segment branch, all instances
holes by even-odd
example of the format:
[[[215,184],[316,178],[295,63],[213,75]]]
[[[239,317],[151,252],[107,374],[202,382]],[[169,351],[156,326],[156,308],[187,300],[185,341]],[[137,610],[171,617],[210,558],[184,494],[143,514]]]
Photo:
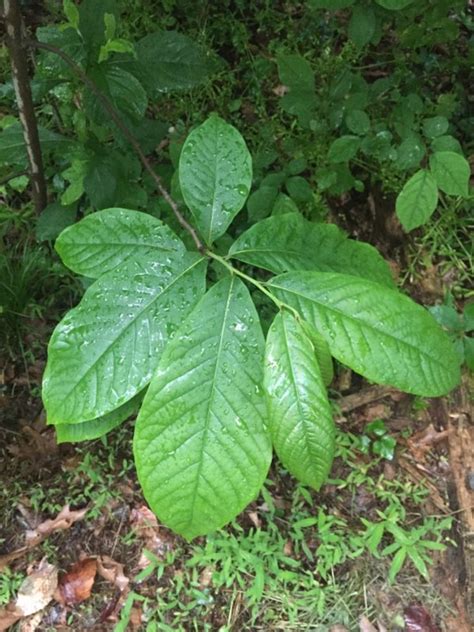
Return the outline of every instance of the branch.
[[[55,46],[34,40],[29,40],[25,43],[32,48],[46,50],[61,57],[74,73],[93,93],[97,98],[104,109],[128,141],[139,158],[143,166],[152,178],[159,192],[171,208],[179,223],[191,236],[199,252],[204,253],[205,249],[195,230],[187,221],[179,209],[177,204],[173,199],[164,186],[161,179],[153,169],[149,160],[142,150],[139,143],[131,131],[124,122],[110,100],[87,75],[83,70],[71,57]]]
[[[23,37],[21,15],[17,0],[4,0],[4,16],[6,27],[6,42],[11,61],[12,77],[20,119],[22,124],[24,137],[30,169],[30,176],[32,187],[32,194],[36,212],[39,214],[47,204],[47,192],[44,174],[40,142],[31,91],[26,53]]]

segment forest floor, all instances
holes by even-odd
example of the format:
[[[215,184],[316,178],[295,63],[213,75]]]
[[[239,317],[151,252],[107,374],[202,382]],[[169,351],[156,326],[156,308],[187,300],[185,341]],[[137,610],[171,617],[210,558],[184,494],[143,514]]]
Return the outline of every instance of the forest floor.
[[[6,263],[0,270],[0,282],[17,292],[25,309],[11,321],[0,356],[0,628],[23,632],[83,631],[206,632],[276,631],[355,632],[469,632],[474,611],[474,430],[471,406],[472,378],[464,368],[462,384],[446,398],[423,399],[371,384],[339,365],[329,392],[338,429],[337,453],[330,479],[318,494],[296,483],[275,459],[262,493],[229,527],[188,543],[161,525],[146,505],[135,474],[132,451],[133,418],[98,441],[57,445],[54,429],[47,425],[40,395],[48,338],[67,308],[76,303],[83,289],[61,265],[50,244],[38,243],[31,227],[35,221],[27,192],[0,186],[0,200],[10,212],[9,226],[0,234]],[[203,3],[202,15],[194,10],[194,3],[127,0],[124,13],[125,34],[142,37],[156,27],[156,5],[163,5],[161,29],[175,28],[196,38],[208,39],[227,64],[217,82],[200,91],[165,98],[150,108],[167,122],[180,122],[183,134],[212,110],[222,112],[245,136],[255,156],[270,138],[284,167],[294,156],[293,138],[299,136],[303,147],[315,145],[312,130],[298,131],[294,121],[279,109],[281,86],[276,75],[275,52],[281,45],[291,51],[306,50],[313,37],[312,28],[299,28],[297,3],[243,3],[235,2],[237,18],[231,24],[226,3]],[[451,291],[459,313],[468,301],[469,263],[464,257],[469,237],[466,216],[453,202],[450,213],[438,213],[423,227],[407,235],[394,217],[394,194],[381,193],[394,174],[362,172],[367,189],[326,197],[318,192],[315,219],[334,222],[354,238],[372,243],[387,259],[402,290],[424,306],[440,304]],[[374,59],[343,50],[340,28],[320,27],[333,49],[329,56],[312,53],[325,75],[354,57],[354,65],[376,73],[367,80],[392,73],[392,38],[385,44],[389,71],[376,58],[383,46],[374,47]],[[32,4],[31,26],[61,21],[59,3],[40,3],[54,8],[43,14]],[[429,53],[411,68],[417,79],[421,67],[436,91],[441,80],[432,70],[434,57]],[[448,44],[440,44],[435,54],[447,64],[446,76],[455,75]],[[14,607],[19,599],[30,616],[20,617]],[[311,181],[318,154],[303,175]],[[467,36],[455,43],[462,59]]]
[[[0,630],[19,619],[8,608],[19,592],[34,601],[44,599],[45,609],[15,624],[19,630],[268,630],[373,631],[465,632],[469,631],[469,601],[472,597],[472,495],[473,448],[468,374],[459,388],[446,398],[422,399],[370,384],[341,366],[330,389],[339,431],[338,455],[329,481],[318,494],[302,488],[275,461],[263,492],[231,526],[211,536],[187,543],[159,524],[144,502],[134,470],[131,443],[134,419],[97,442],[57,445],[54,428],[47,427],[39,394],[47,341],[56,316],[48,313],[48,318],[32,318],[22,331],[21,352],[16,357],[9,348],[1,360],[0,407],[0,606],[8,606],[0,616]],[[406,286],[412,295],[427,302],[443,291],[443,275],[434,267],[410,278]],[[334,215],[348,228],[338,200],[334,202]]]

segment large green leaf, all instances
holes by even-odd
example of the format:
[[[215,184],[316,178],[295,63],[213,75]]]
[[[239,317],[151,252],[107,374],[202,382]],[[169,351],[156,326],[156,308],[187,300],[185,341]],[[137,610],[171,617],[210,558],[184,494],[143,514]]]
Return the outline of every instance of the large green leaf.
[[[275,449],[284,466],[302,482],[318,490],[327,477],[333,460],[335,435],[331,409],[312,342],[307,336],[304,328],[289,311],[283,310],[275,319],[268,332],[265,363],[264,384],[268,396],[269,418],[269,427]]]
[[[96,278],[110,271],[130,259],[148,257],[155,254],[157,260],[163,260],[176,253],[185,254],[184,244],[168,227],[159,220],[147,214],[136,211],[118,208],[111,208],[89,215],[76,224],[63,231],[55,243],[55,247],[64,264],[75,272],[88,277]]]
[[[159,362],[161,352],[172,335],[205,291],[205,261],[199,255],[190,253],[184,254],[179,253],[160,262],[149,260],[130,260],[97,280],[86,292],[80,304],[69,312],[55,329],[48,346],[48,361],[43,382],[43,399],[49,420],[55,424],[88,421],[104,415],[123,404],[146,386]]]
[[[453,151],[436,151],[430,158],[430,166],[434,177],[440,189],[446,194],[467,197],[468,195],[469,181],[471,172],[469,163],[463,156]]]
[[[66,206],[62,205],[58,202],[53,202],[44,209],[38,218],[36,225],[36,238],[41,241],[44,240],[54,240],[66,228],[73,224],[76,217],[77,209],[75,204]]]
[[[352,159],[357,153],[361,144],[361,140],[358,136],[350,135],[345,135],[333,141],[328,151],[328,161],[334,164],[346,162]]]
[[[79,28],[82,38],[90,53],[96,53],[99,46],[105,42],[105,22],[104,18],[106,13],[111,14],[117,19],[119,18],[119,12],[116,0],[102,0],[98,3],[97,0],[82,0],[79,6]]]
[[[119,65],[101,64],[89,72],[90,77],[103,93],[107,95],[120,113],[127,118],[127,122],[138,123],[143,120],[148,101],[145,90],[136,77]],[[111,122],[110,116],[103,107],[101,100],[95,94],[87,88],[84,101],[86,112],[97,125],[116,125]]]
[[[278,71],[280,80],[290,91],[281,98],[281,106],[287,112],[298,116],[301,124],[307,127],[311,118],[316,102],[314,71],[308,61],[300,55],[292,54],[281,54],[277,56]]]
[[[185,35],[172,31],[163,31],[149,34],[136,44],[137,62],[128,62],[127,66],[140,80],[151,96],[157,96],[161,93],[173,90],[184,90],[192,88],[206,81],[213,69],[213,65],[205,51],[196,43]]]
[[[436,182],[432,175],[426,169],[421,169],[414,174],[406,183],[397,198],[396,203],[396,213],[406,231],[410,231],[424,224],[429,218],[437,207],[438,197],[438,190]]]
[[[92,420],[73,424],[62,424],[56,425],[56,435],[58,444],[66,442],[79,442],[96,439],[106,434],[124,422],[128,417],[137,412],[143,397],[142,393],[139,394],[115,410],[105,415]]]
[[[213,115],[207,121],[191,132],[184,144],[181,154],[179,166],[179,175],[182,194],[195,219],[198,228],[208,244],[223,235],[237,213],[242,209],[250,189],[252,178],[252,166],[251,157],[244,140],[238,131],[219,117]]]
[[[38,41],[51,45],[58,48],[80,65],[85,63],[87,52],[85,43],[80,34],[73,28],[59,29],[57,25],[38,27],[35,31],[35,35]],[[66,62],[58,55],[52,52],[44,50],[39,50],[37,58],[37,69],[41,70],[36,74],[35,81],[40,77],[37,76],[59,79],[62,77],[70,76],[70,68]]]
[[[27,155],[25,146],[23,130],[19,122],[15,122],[0,133],[0,163],[6,163],[10,165],[28,165]],[[51,152],[67,154],[74,148],[75,143],[70,139],[51,131],[47,128],[39,127],[38,129],[41,148],[43,152]]]
[[[134,450],[138,475],[146,497],[152,508],[166,525],[189,539],[215,530],[233,518],[257,495],[266,475],[271,459],[270,439],[264,428],[266,420],[266,403],[262,386],[263,372],[264,340],[256,311],[248,291],[238,278],[228,277],[218,282],[203,298],[166,349],[151,383],[136,423]]]
[[[308,338],[309,338],[312,344],[324,384],[326,387],[330,385],[334,377],[334,369],[333,362],[329,347],[325,339],[306,321],[302,321],[302,325]]]
[[[315,272],[291,272],[274,278],[269,284],[269,289],[281,300],[295,308],[326,340],[334,357],[370,380],[384,384],[389,384],[407,392],[425,396],[438,396],[446,393],[456,386],[460,378],[459,364],[450,340],[427,311],[404,295],[375,283],[352,276],[339,274]]]
[[[372,6],[356,5],[352,12],[348,27],[348,35],[350,39],[357,47],[361,48],[370,42],[376,30],[376,16]]]
[[[241,235],[230,248],[229,255],[241,261],[268,270],[277,274],[293,270],[317,270],[323,272],[339,272],[368,278],[393,288],[394,284],[388,265],[375,248],[367,244],[348,239],[338,227],[332,224],[316,224],[308,221],[296,213],[271,217],[256,224]]]

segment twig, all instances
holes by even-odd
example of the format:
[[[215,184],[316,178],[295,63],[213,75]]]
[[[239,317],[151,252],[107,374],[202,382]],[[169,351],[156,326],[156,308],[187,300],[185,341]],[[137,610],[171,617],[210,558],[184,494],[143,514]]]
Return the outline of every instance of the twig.
[[[25,45],[23,37],[23,27],[20,9],[17,0],[4,0],[4,16],[6,28],[6,43],[10,55],[12,72],[12,79],[21,122],[30,169],[30,177],[32,188],[32,193],[35,209],[38,214],[44,209],[47,203],[47,194],[38,129],[32,98]]]
[[[34,40],[27,40],[26,44],[32,48],[46,50],[62,58],[81,81],[92,91],[99,101],[104,109],[129,142],[139,158],[143,166],[153,179],[158,190],[162,196],[171,208],[179,223],[191,236],[199,252],[204,253],[205,249],[194,228],[189,224],[180,211],[176,203],[163,185],[161,179],[153,169],[147,157],[142,150],[139,143],[131,131],[123,121],[111,101],[97,86],[71,57],[55,46]]]
[[[364,390],[358,392],[341,398],[340,400],[336,400],[340,410],[343,413],[347,413],[353,410],[392,395],[393,394],[398,392],[397,390],[391,387],[377,385],[369,387]]]

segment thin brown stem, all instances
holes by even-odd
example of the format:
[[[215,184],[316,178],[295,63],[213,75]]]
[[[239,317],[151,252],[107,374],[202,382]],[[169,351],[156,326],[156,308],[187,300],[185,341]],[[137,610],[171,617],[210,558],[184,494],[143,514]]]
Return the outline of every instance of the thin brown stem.
[[[47,194],[38,129],[36,119],[31,91],[25,43],[23,36],[23,26],[21,14],[17,0],[4,0],[4,16],[6,28],[6,43],[10,56],[12,72],[12,80],[15,92],[19,115],[22,126],[30,170],[30,177],[32,188],[32,195],[36,211],[39,214],[45,207],[47,203]]]
[[[57,55],[62,58],[76,75],[93,93],[97,98],[104,109],[128,141],[139,158],[143,166],[152,178],[159,192],[171,208],[179,223],[191,236],[198,250],[202,253],[206,250],[195,230],[187,221],[179,209],[177,204],[173,199],[164,186],[161,179],[152,168],[149,160],[141,148],[139,143],[131,131],[121,118],[115,107],[108,97],[99,89],[95,83],[71,57],[55,46],[34,40],[28,40],[27,44],[32,48],[46,50]]]

